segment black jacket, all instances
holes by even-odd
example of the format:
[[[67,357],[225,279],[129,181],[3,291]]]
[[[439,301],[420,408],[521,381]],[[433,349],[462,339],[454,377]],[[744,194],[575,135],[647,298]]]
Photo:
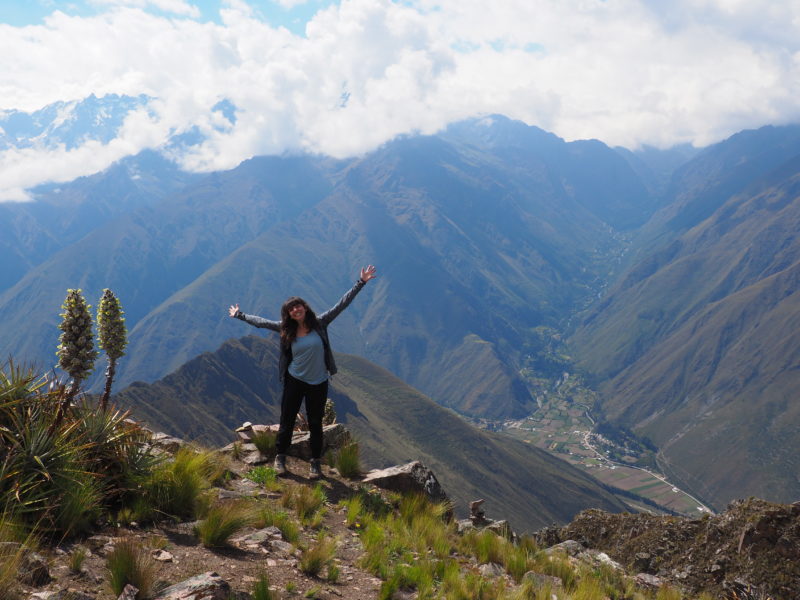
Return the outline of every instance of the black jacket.
[[[337,370],[328,337],[327,328],[330,323],[347,307],[366,284],[359,278],[352,288],[332,307],[317,317],[318,326],[315,330],[322,340],[324,349],[324,357],[327,371],[331,375],[335,374]],[[256,327],[269,329],[280,333],[280,321],[269,320],[255,315],[248,315],[238,311],[235,317]],[[281,343],[281,351],[279,363],[280,380],[283,381],[287,372],[292,359],[292,352],[291,347]]]

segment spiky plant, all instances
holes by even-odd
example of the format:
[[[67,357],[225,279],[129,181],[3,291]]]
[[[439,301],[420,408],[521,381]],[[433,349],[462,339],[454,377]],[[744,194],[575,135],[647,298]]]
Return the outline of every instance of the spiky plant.
[[[113,380],[115,373],[117,360],[123,356],[127,340],[125,321],[119,300],[110,289],[105,288],[100,301],[97,314],[97,320],[99,347],[105,351],[108,360],[105,387],[100,403],[101,410],[105,411],[110,394]]]
[[[59,359],[59,366],[72,377],[72,384],[59,411],[55,423],[60,423],[64,414],[82,382],[93,370],[97,353],[94,349],[94,342],[92,330],[92,319],[89,311],[91,307],[86,304],[80,289],[69,289],[63,304],[62,322],[59,326],[62,332],[57,352]]]

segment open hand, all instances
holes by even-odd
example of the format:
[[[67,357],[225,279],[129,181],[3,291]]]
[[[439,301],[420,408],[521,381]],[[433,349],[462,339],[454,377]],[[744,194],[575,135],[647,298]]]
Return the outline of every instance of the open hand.
[[[239,311],[239,306],[240,305],[236,304],[235,305],[231,305],[229,308],[229,316],[231,317],[235,317],[235,316]]]
[[[360,274],[360,279],[365,283],[372,279],[376,277],[376,269],[374,265],[369,265],[361,269]]]

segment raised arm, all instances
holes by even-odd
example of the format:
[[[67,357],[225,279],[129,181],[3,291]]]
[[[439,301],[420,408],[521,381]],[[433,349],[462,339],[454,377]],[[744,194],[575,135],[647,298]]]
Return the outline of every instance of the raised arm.
[[[376,277],[376,269],[372,264],[361,269],[360,276],[353,287],[330,309],[318,316],[318,320],[326,325],[333,321],[352,301],[366,284],[370,280]]]
[[[266,319],[258,316],[244,314],[239,308],[238,303],[229,307],[229,315],[230,317],[239,319],[255,327],[269,329],[278,332],[280,331],[280,322]]]

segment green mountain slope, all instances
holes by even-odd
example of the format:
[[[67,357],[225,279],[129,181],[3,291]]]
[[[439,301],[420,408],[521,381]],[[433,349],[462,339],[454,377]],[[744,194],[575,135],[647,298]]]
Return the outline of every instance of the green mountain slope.
[[[352,431],[361,444],[363,464],[368,467],[382,467],[417,458],[430,466],[457,504],[458,513],[465,513],[467,501],[486,497],[490,516],[506,517],[520,530],[531,530],[555,522],[565,522],[583,508],[595,506],[618,512],[626,508],[590,477],[543,452],[510,438],[476,429],[376,365],[353,355],[339,354],[336,361],[340,371],[332,380],[331,394],[339,419]],[[278,421],[277,340],[250,336],[225,342],[217,351],[200,355],[166,377],[154,384],[135,383],[115,396],[115,401],[132,409],[135,416],[167,432],[220,445],[233,439],[233,429],[245,421],[269,423]]]
[[[661,462],[671,476],[719,507],[736,497],[755,495],[778,501],[792,501],[800,495],[795,448],[800,441],[799,414],[791,399],[800,379],[797,375],[800,344],[795,335],[800,305],[797,294],[800,265],[800,128],[768,129],[733,138],[698,157],[700,163],[689,166],[696,195],[687,187],[670,210],[672,216],[658,215],[651,224],[668,244],[646,255],[623,275],[620,281],[589,314],[571,340],[587,370],[610,380],[603,386],[605,416],[651,438],[661,449]],[[714,161],[730,162],[738,155],[743,173],[722,177]],[[686,229],[670,240],[664,232],[680,223]],[[702,164],[708,165],[709,182],[700,180]],[[781,159],[769,169],[766,165],[778,155]]]
[[[227,305],[238,302],[244,311],[274,317],[282,301],[291,293],[304,297],[319,311],[331,305],[349,286],[362,263],[377,263],[380,274],[332,328],[337,350],[360,354],[394,372],[438,402],[464,412],[492,418],[521,417],[531,411],[533,402],[517,371],[527,329],[542,323],[556,323],[590,295],[605,267],[603,258],[620,246],[612,230],[573,193],[573,187],[592,178],[593,169],[573,157],[570,168],[548,163],[551,145],[568,155],[564,141],[543,132],[530,134],[546,138],[543,147],[532,144],[523,155],[509,142],[471,145],[452,134],[403,139],[348,165],[334,177],[337,182],[330,195],[296,218],[279,224],[229,255],[135,323],[131,338],[133,361],[121,381],[154,380],[199,353],[243,332],[241,323],[232,323],[224,317]],[[623,169],[626,163],[611,150],[591,143],[591,154],[609,155]],[[635,207],[643,188],[628,184],[634,191],[617,199]],[[512,123],[512,140],[534,128]]]

